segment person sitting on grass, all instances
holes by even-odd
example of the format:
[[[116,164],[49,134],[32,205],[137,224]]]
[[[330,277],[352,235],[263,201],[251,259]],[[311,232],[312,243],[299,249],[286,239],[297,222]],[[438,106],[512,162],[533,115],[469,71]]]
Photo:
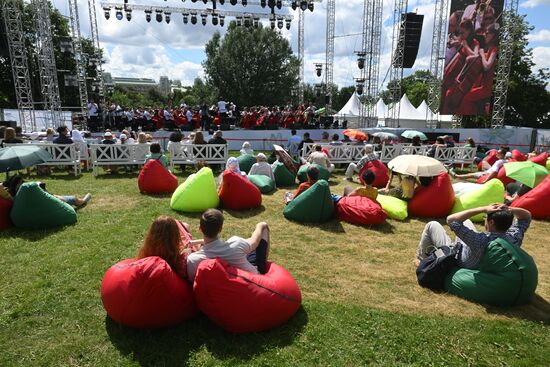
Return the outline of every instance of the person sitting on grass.
[[[431,253],[441,247],[445,246],[452,247],[460,245],[457,261],[458,266],[462,268],[474,269],[478,268],[480,262],[490,242],[498,238],[502,238],[511,244],[520,247],[531,220],[530,212],[521,208],[509,207],[503,204],[494,204],[467,210],[449,215],[446,220],[450,228],[457,236],[453,242],[441,224],[435,221],[428,222],[424,229],[416,252],[417,264]],[[485,232],[478,232],[469,218],[482,213],[486,213],[485,226]],[[513,224],[514,217],[518,220]]]
[[[348,166],[345,173],[345,179],[349,181],[353,181],[353,173],[359,173],[361,170],[368,162],[378,160],[378,156],[374,153],[373,149],[373,145],[369,145],[365,145],[364,150],[364,154],[357,164],[352,162]]]
[[[200,249],[204,240],[191,240],[190,229],[188,224],[180,221],[178,226],[177,220],[168,216],[162,215],[155,219],[149,228],[142,245],[139,249],[136,258],[139,259],[153,256],[157,256],[163,259],[168,263],[172,270],[184,280],[188,280],[187,267],[187,259],[188,255]]]
[[[232,236],[227,240],[223,240],[219,237],[223,228],[224,218],[222,213],[216,209],[209,209],[202,214],[200,221],[200,230],[203,236],[203,245],[201,249],[188,255],[187,260],[187,273],[189,281],[193,282],[195,278],[198,267],[203,260],[219,258],[238,268],[254,274],[266,274],[266,269],[270,243],[269,236],[269,228],[266,222],[262,222],[258,223],[250,237],[246,239],[236,236]]]
[[[161,148],[159,143],[152,143],[150,146],[150,153],[145,156],[146,160],[146,162],[150,160],[156,160],[160,162],[164,167],[168,169],[169,162],[168,161],[167,157],[163,154],[161,152]]]
[[[378,190],[374,187],[372,185],[376,178],[374,172],[370,170],[365,170],[361,176],[364,182],[364,187],[358,187],[354,189],[348,185],[344,189],[344,196],[357,196],[366,197],[371,199],[375,201],[378,195]]]
[[[257,163],[254,163],[251,168],[249,172],[249,175],[263,175],[268,177],[275,182],[275,179],[271,165],[267,162],[267,158],[265,154],[260,152],[257,156]]]
[[[316,144],[313,146],[313,150],[309,155],[307,159],[307,163],[314,163],[327,169],[331,174],[335,167],[330,161],[327,156],[322,150],[322,146]]]
[[[310,166],[307,170],[307,181],[300,184],[294,194],[287,192],[285,195],[285,203],[287,204],[293,200],[312,186],[318,181],[320,172],[318,168],[314,166]]]
[[[385,188],[378,190],[380,194],[391,196],[404,200],[409,200],[413,197],[415,188],[417,184],[417,182],[414,176],[406,175],[396,174],[398,178],[399,182],[399,186],[392,188],[391,186],[394,176],[395,176],[394,171],[391,171],[389,180]]]
[[[496,154],[497,161],[488,169],[486,171],[482,171],[465,174],[456,174],[453,169],[449,169],[449,174],[454,178],[459,178],[463,179],[472,178],[479,178],[485,175],[488,175],[484,182],[486,182],[493,178],[497,176],[498,172],[503,165],[507,162],[506,158],[511,158],[511,153],[506,153],[502,150],[499,150]]]

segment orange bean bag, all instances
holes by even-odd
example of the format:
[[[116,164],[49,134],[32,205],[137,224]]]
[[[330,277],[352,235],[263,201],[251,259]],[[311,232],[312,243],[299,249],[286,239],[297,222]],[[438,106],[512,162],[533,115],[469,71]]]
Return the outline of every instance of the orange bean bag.
[[[218,258],[201,261],[198,269],[194,284],[194,292],[198,307],[205,314],[216,324],[231,332],[238,333],[245,333],[256,332],[270,329],[285,323],[294,315],[301,305],[301,292],[298,285],[290,273],[282,267],[274,263],[268,263],[266,275],[253,274],[234,267]]]
[[[543,181],[534,188],[522,196],[513,201],[511,205],[513,207],[519,207],[530,211],[533,218],[538,219],[543,219],[550,218],[550,174]]]
[[[138,178],[138,185],[140,192],[150,194],[173,193],[178,186],[178,182],[177,177],[170,173],[161,163],[156,160],[149,160],[143,167],[140,172]]]
[[[515,149],[511,151],[512,155],[512,159],[519,162],[521,161],[525,161],[527,160],[527,156],[519,151],[520,150]]]
[[[104,307],[110,318],[119,323],[127,326],[139,328],[159,328],[174,325],[191,318],[197,314],[197,309],[195,303],[191,286],[188,282],[179,277],[171,268],[166,261],[157,256],[153,256],[137,260],[133,259],[124,260],[114,265],[106,272],[101,285],[101,296]]]
[[[375,179],[372,186],[379,188],[385,187],[389,179],[388,168],[379,160],[369,161],[365,166],[363,166],[359,173],[359,178],[362,184],[365,185],[362,175],[367,169],[372,171],[375,175]]]
[[[416,189],[413,197],[408,204],[408,211],[411,216],[433,218],[443,217],[448,215],[453,207],[455,198],[455,196],[451,180],[448,174],[445,172],[433,178],[432,182],[426,187],[420,186]]]
[[[3,229],[11,227],[13,225],[11,220],[10,217],[11,208],[13,207],[13,201],[6,199],[0,197],[0,229]]]
[[[486,156],[482,161],[477,164],[478,171],[482,171],[482,163],[484,161],[485,161],[490,165],[494,164],[497,160],[496,154],[497,152],[497,150],[492,149],[494,150],[490,150],[488,154]]]
[[[345,221],[353,224],[362,225],[375,225],[382,224],[387,218],[387,213],[382,208],[379,203],[369,198],[358,196],[347,196],[340,199],[336,205],[336,218],[341,221]]]
[[[255,208],[261,205],[262,201],[261,191],[251,182],[245,177],[239,174],[229,170],[223,172],[221,187],[218,194],[220,198],[223,208],[238,210]]]
[[[548,152],[544,152],[534,157],[528,159],[528,160],[541,165],[546,166],[546,163],[548,159]]]

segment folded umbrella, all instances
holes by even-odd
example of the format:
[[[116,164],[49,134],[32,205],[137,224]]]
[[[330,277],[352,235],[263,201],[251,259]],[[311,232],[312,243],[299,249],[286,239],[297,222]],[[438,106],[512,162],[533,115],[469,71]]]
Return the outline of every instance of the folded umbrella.
[[[29,144],[19,144],[0,149],[0,172],[7,172],[11,170],[17,170],[33,166],[37,164],[43,163],[51,159],[52,159],[51,154],[35,145]]]
[[[431,177],[438,176],[439,174],[447,171],[443,164],[434,158],[420,155],[400,155],[389,162],[387,167],[395,172],[417,177]]]
[[[423,133],[419,131],[413,130],[406,130],[400,135],[403,137],[408,139],[412,139],[416,136],[417,136],[423,141],[428,140],[427,136]]]
[[[524,161],[522,162],[512,162],[504,164],[506,176],[519,182],[529,187],[533,188],[545,178],[548,174],[548,170],[543,166],[539,164],[529,161]]]

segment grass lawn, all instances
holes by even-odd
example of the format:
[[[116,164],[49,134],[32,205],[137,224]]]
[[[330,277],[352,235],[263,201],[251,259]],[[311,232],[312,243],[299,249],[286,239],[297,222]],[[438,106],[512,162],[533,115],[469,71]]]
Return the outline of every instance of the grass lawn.
[[[201,316],[176,327],[155,331],[135,330],[119,326],[108,319],[102,306],[99,291],[103,274],[112,264],[134,255],[151,221],[160,214],[169,214],[190,223],[195,237],[199,237],[198,216],[178,213],[169,209],[169,196],[153,197],[139,194],[136,174],[124,176],[102,175],[95,179],[89,172],[77,179],[60,173],[44,179],[50,192],[58,194],[93,194],[92,202],[78,213],[78,224],[68,227],[38,231],[5,230],[0,232],[0,366],[351,366],[375,365],[462,366],[548,366],[550,362],[550,281],[549,222],[534,221],[526,236],[523,247],[535,258],[540,272],[536,298],[527,306],[502,309],[475,304],[446,294],[435,294],[417,286],[413,261],[418,239],[426,220],[412,219],[401,222],[390,219],[381,227],[365,228],[334,221],[321,225],[303,225],[287,221],[282,215],[284,188],[263,197],[263,206],[255,210],[242,212],[227,211],[223,236],[248,236],[257,221],[268,221],[272,231],[271,259],[289,270],[297,280],[303,292],[303,306],[288,324],[271,331],[247,335],[231,335]],[[331,191],[341,193],[344,187],[343,175],[332,176]]]

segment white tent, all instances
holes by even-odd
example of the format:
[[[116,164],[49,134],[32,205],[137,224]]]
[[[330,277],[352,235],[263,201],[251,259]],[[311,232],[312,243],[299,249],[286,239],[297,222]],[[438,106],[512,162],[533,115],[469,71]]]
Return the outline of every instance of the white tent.
[[[430,117],[431,115],[431,111],[428,106],[428,105],[425,100],[416,108],[420,115],[425,116],[426,118],[426,116]]]
[[[380,98],[377,103],[376,106],[376,114],[379,119],[383,119],[386,116],[388,108],[387,107],[384,102],[382,98]]]
[[[344,106],[336,115],[339,116],[359,116],[361,107],[361,103],[355,91],[348,101]]]
[[[408,98],[406,94],[404,94],[401,99],[398,106],[399,110],[399,116],[400,120],[421,120],[425,121],[426,115],[422,115],[412,104]]]

